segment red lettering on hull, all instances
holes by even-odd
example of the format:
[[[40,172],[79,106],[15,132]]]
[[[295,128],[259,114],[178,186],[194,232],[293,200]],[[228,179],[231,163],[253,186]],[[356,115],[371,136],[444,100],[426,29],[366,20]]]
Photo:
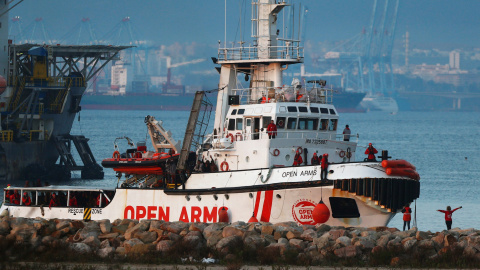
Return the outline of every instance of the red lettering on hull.
[[[169,221],[170,219],[170,207],[166,207],[166,209],[160,206],[146,206],[148,207],[142,206],[136,206],[135,208],[132,206],[127,206],[124,210],[124,218],[127,219],[138,219],[136,220],[145,219],[156,219],[160,220]]]

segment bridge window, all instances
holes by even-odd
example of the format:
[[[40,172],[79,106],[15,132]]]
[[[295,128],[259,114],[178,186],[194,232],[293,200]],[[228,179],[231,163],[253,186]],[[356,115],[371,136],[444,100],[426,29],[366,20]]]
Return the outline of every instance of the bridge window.
[[[277,129],[284,129],[285,125],[286,119],[285,117],[277,117],[276,121]]]
[[[298,125],[298,129],[301,130],[316,130],[318,125],[318,119],[308,118],[299,118]]]
[[[331,119],[330,121],[329,130],[332,130],[333,131],[337,129],[337,119]]]
[[[232,110],[231,115],[236,115],[237,111],[237,109],[233,109],[235,110]]]
[[[226,129],[231,130],[235,130],[235,119],[229,119],[228,122],[228,128]]]
[[[333,109],[329,109],[331,115],[336,115],[335,111]]]
[[[323,114],[328,114],[329,113],[327,108],[320,108],[320,112]]]
[[[327,130],[328,128],[329,119],[321,119],[321,123],[320,130]]]
[[[317,107],[310,107],[310,111],[313,113],[319,113],[319,108]]]
[[[269,116],[265,116],[264,115],[263,120],[262,128],[266,129],[270,123],[270,121],[273,119]]]
[[[280,106],[279,108],[279,112],[286,112],[286,107],[284,106]]]
[[[237,118],[236,121],[236,130],[243,130],[243,119],[241,118]]]
[[[308,113],[308,111],[307,107],[298,107],[299,111],[300,112],[304,112]]]
[[[297,122],[297,118],[288,118],[287,125],[287,129],[294,129],[292,130],[296,129]]]
[[[243,115],[245,111],[245,109],[238,109],[238,115]]]
[[[288,111],[289,112],[297,112],[297,107],[295,106],[289,106],[287,107]]]

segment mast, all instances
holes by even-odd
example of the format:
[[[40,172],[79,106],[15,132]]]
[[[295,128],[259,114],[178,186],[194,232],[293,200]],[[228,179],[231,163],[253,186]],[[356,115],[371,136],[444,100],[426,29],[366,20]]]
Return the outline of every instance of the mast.
[[[236,87],[237,85],[237,74],[241,72],[250,77],[250,89],[248,97],[239,97],[243,102],[245,100],[250,104],[256,103],[257,100],[270,94],[274,94],[275,87],[281,87],[283,82],[282,73],[288,64],[303,63],[303,49],[300,45],[300,40],[287,39],[281,38],[280,30],[277,26],[279,14],[288,4],[285,2],[278,3],[274,0],[252,0],[252,15],[251,24],[253,44],[245,47],[242,41],[240,47],[233,47],[227,48],[225,43],[223,48],[219,48],[218,55],[218,64],[221,64],[219,88],[218,92],[214,127],[216,131],[213,133],[224,137],[224,123],[226,114],[228,110],[228,97],[232,95],[238,95]]]

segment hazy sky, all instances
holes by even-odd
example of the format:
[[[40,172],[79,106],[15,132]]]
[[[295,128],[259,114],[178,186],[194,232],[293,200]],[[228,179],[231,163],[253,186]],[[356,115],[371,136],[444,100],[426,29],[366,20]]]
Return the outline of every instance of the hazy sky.
[[[63,36],[79,23],[83,17],[88,17],[95,26],[97,37],[102,37],[114,28],[124,16],[129,16],[136,28],[139,38],[169,44],[176,42],[194,42],[214,44],[224,36],[224,0],[93,0],[26,0],[10,12],[10,17],[21,16],[24,28],[38,17],[42,17],[45,25],[53,36],[58,38]],[[396,40],[398,44],[408,27],[411,45],[422,48],[437,47],[448,49],[467,47],[480,47],[480,1],[472,0],[401,0],[397,26]],[[314,41],[335,41],[347,39],[360,32],[369,22],[374,0],[306,0],[301,2],[308,7],[307,39]],[[228,39],[233,40],[238,23],[239,6],[250,6],[250,0],[227,0],[227,13],[229,17],[227,24],[229,30]],[[249,12],[245,17],[247,21],[246,37],[250,36]],[[386,0],[379,0],[383,4]]]

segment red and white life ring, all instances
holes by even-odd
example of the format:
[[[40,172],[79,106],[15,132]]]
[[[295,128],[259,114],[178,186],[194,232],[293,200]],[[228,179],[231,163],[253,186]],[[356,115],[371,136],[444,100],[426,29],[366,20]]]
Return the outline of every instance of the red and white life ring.
[[[113,155],[111,156],[115,159],[119,159],[120,157],[120,152],[118,151],[114,151]]]
[[[302,147],[298,147],[296,151],[300,154],[304,153],[303,152],[303,148]]]
[[[275,149],[273,152],[274,157],[275,156],[279,156],[280,152],[279,149]]]
[[[283,120],[279,120],[277,123],[278,127],[283,128],[284,126],[284,121]]]
[[[237,132],[235,136],[235,139],[238,141],[242,141],[243,139],[242,134],[239,132]]]
[[[233,143],[235,140],[235,138],[233,134],[231,133],[230,133],[225,137],[230,138],[231,142]]]
[[[229,166],[227,162],[225,161],[224,160],[221,164],[220,169],[223,171],[229,171]]]
[[[345,150],[344,152],[343,150],[339,152],[339,155],[341,158],[345,157]]]

